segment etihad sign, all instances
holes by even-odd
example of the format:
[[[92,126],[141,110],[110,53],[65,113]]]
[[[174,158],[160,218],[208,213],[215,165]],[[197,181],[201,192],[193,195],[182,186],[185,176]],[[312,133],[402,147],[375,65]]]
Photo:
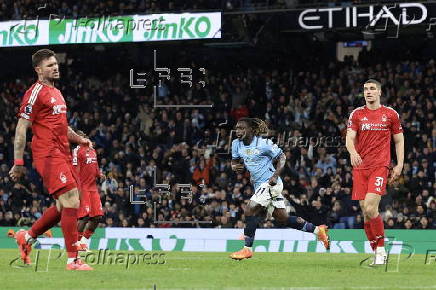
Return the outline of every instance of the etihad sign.
[[[300,27],[304,29],[312,29],[310,30],[341,27],[349,27],[368,26],[372,27],[380,23],[384,23],[390,21],[397,26],[402,25],[415,25],[424,22],[427,18],[428,13],[427,8],[423,3],[400,3],[399,4],[387,5],[382,6],[378,5],[346,7],[338,7],[314,9],[307,9],[302,11],[299,15],[298,22]],[[363,21],[365,25],[358,25]],[[327,23],[325,20],[327,17]]]

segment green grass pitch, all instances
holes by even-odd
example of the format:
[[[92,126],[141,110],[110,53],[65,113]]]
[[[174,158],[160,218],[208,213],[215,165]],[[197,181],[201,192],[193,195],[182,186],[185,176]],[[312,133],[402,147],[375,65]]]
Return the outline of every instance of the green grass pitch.
[[[361,264],[359,263],[370,255],[362,254],[294,253],[255,253],[252,259],[239,261],[228,259],[228,253],[167,252],[155,261],[163,264],[146,264],[143,259],[139,264],[129,265],[128,270],[122,260],[118,260],[119,264],[108,264],[108,259],[104,265],[94,265],[94,271],[64,271],[66,257],[51,261],[47,267],[48,250],[40,250],[39,255],[38,271],[35,271],[35,265],[28,267],[21,267],[22,263],[18,261],[11,263],[18,255],[18,250],[4,249],[0,251],[0,272],[1,282],[0,289],[167,289],[275,289],[436,289],[436,261],[425,265],[425,255],[415,255],[406,260],[406,255],[402,255],[399,264],[397,255],[392,255],[388,267],[371,268],[366,266],[368,262]],[[131,252],[113,251],[114,254],[126,255],[130,253],[140,254],[142,252]],[[38,251],[34,250],[31,255],[34,260]],[[52,257],[56,257],[58,252],[53,250]]]

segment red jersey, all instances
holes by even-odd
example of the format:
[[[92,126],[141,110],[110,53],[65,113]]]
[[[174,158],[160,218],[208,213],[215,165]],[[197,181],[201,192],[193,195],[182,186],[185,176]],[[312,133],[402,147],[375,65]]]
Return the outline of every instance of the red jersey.
[[[65,101],[61,93],[57,88],[51,87],[38,81],[25,92],[22,100],[18,116],[32,122],[32,129],[33,135],[31,149],[32,147],[33,158],[43,158],[49,156],[65,156],[70,158],[70,149],[67,135],[68,131],[68,124],[66,115],[67,109]]]
[[[389,107],[383,106],[375,110],[371,110],[364,106],[355,109],[350,115],[347,128],[349,128],[357,132],[357,137],[355,145],[356,150],[362,159],[362,164],[354,168],[357,169],[363,169],[379,167],[389,167],[391,160],[390,151],[391,135],[401,133],[403,132],[398,113],[393,109]]]
[[[96,178],[100,176],[100,172],[97,159],[97,155],[95,149],[91,149],[88,147],[84,147],[79,145],[73,149],[73,159],[72,163],[75,168],[80,181],[80,189],[84,191],[97,191]]]

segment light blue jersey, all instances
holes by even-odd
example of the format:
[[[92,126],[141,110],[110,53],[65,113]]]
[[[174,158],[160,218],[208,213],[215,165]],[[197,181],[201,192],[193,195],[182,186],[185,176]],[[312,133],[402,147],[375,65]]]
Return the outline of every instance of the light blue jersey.
[[[265,138],[254,136],[250,145],[246,146],[243,142],[238,139],[233,140],[232,145],[232,159],[237,159],[242,158],[245,166],[250,173],[254,189],[256,190],[260,184],[268,181],[275,171],[273,164],[273,160],[282,154],[283,152],[280,148],[269,139],[263,139]],[[282,183],[281,177],[278,177],[277,183]]]

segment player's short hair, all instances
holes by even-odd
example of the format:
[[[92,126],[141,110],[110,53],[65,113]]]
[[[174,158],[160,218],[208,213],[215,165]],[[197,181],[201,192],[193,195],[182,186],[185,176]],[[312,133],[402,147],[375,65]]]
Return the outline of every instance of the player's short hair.
[[[252,129],[255,136],[258,136],[269,133],[268,132],[268,128],[266,122],[258,118],[244,118],[246,117],[239,119],[238,122],[246,122]]]
[[[56,57],[56,56],[55,52],[49,49],[41,49],[37,51],[32,55],[32,65],[35,69],[35,67],[39,66],[42,61],[49,58],[53,56]]]
[[[380,82],[374,79],[369,79],[363,84],[367,84],[370,83],[375,84],[378,89],[381,90],[381,86],[382,86]]]

